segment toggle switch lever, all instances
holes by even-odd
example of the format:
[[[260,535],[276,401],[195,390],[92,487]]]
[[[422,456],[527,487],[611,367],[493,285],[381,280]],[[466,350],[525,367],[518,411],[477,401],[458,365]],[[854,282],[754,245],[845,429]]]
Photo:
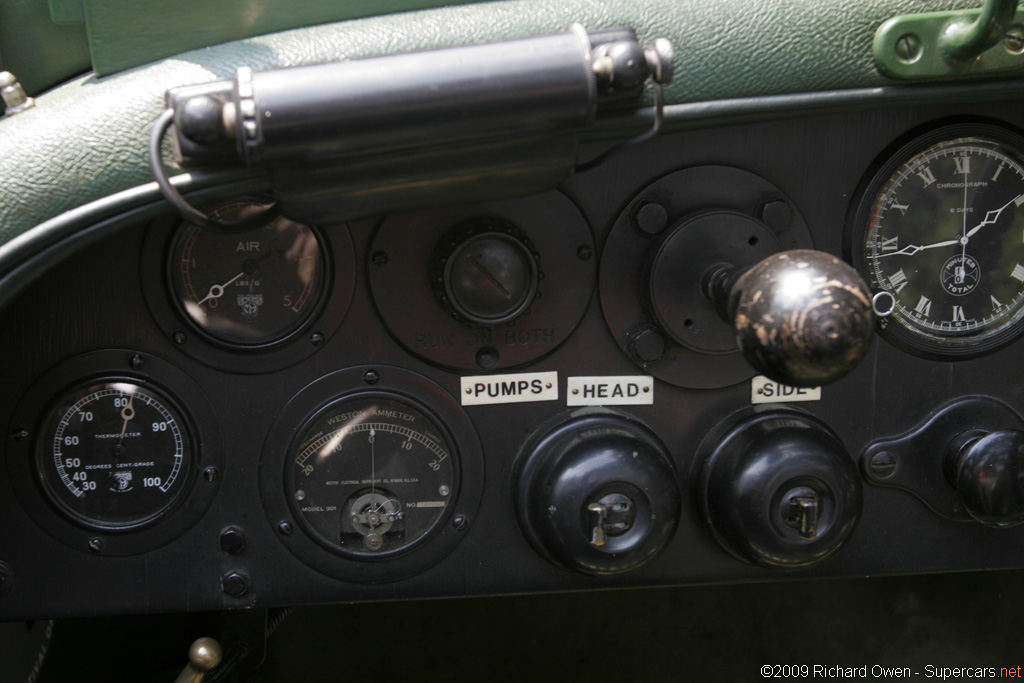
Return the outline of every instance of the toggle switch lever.
[[[706,270],[702,282],[704,293],[713,303],[721,318],[733,327],[737,344],[745,359],[755,368],[770,378],[792,386],[811,387],[835,381],[850,372],[866,354],[874,331],[870,291],[853,268],[830,254],[815,250],[792,250],[773,254],[751,267],[739,267],[723,263],[715,264]]]
[[[810,489],[804,488],[789,493],[788,500],[789,515],[786,519],[786,525],[798,531],[799,537],[805,540],[814,540],[818,535],[818,524],[821,507],[821,501],[817,493]]]
[[[222,659],[223,653],[221,645],[214,639],[207,637],[202,637],[193,642],[189,650],[189,662],[179,676],[175,679],[175,683],[201,683],[207,674],[219,665]]]
[[[621,494],[611,494],[603,497],[600,501],[589,504],[587,508],[593,521],[590,544],[595,547],[600,547],[605,545],[609,536],[617,536],[627,531],[632,525],[635,515],[634,505],[629,498]]]

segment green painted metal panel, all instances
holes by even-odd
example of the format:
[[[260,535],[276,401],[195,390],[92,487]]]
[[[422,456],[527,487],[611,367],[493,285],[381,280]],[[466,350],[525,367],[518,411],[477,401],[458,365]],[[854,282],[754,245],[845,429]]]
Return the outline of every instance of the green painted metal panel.
[[[307,64],[565,31],[574,21],[592,29],[624,25],[635,27],[642,43],[663,35],[676,46],[675,79],[664,91],[668,105],[757,96],[885,86],[896,82],[876,70],[871,45],[877,26],[895,15],[977,5],[966,0],[866,0],[838,3],[833,0],[589,0],[508,0],[397,14],[298,29],[200,49],[108,77],[84,76],[38,98],[36,107],[16,116],[0,119],[0,178],[0,243],[63,211],[151,180],[146,160],[147,135],[163,107],[166,88],[232,77],[239,66],[259,68]]]
[[[90,62],[84,26],[58,26],[51,19],[49,7],[45,1],[35,0],[1,0],[0,5],[0,58],[3,68],[14,73],[29,94],[34,94],[59,83],[74,75],[89,70]]]
[[[169,3],[165,0],[82,0],[94,70],[102,76],[193,49],[294,28],[375,15],[382,15],[443,5],[468,4],[480,0],[461,0],[457,2],[441,0],[318,0],[178,0]]]

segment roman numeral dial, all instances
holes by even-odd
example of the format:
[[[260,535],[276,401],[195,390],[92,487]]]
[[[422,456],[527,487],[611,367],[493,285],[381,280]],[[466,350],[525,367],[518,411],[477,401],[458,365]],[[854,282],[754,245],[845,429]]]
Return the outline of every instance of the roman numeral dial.
[[[885,161],[861,199],[854,220],[852,260],[885,306],[876,306],[883,335],[904,349],[929,355],[968,357],[986,353],[1014,340],[1024,327],[1024,139],[1009,131],[983,124],[961,124],[937,129],[911,140]]]

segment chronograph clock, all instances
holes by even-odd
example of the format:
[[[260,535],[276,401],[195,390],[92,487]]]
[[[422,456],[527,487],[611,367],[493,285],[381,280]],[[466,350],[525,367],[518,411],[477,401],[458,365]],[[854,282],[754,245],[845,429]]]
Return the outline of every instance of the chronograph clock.
[[[995,350],[1018,337],[1024,322],[1024,139],[1004,128],[983,124],[959,124],[934,129],[903,146],[885,162],[867,186],[853,220],[853,262],[872,288],[875,312],[882,320],[882,334],[898,345],[923,355],[950,358],[972,357]]]

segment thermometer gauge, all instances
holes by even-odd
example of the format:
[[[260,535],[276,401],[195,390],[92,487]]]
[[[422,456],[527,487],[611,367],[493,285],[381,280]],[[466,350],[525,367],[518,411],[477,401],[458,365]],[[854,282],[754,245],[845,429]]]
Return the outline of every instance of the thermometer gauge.
[[[191,480],[193,452],[192,440],[181,413],[170,399],[151,387],[143,387],[129,380],[109,379],[80,385],[61,396],[49,413],[36,446],[35,460],[37,475],[47,496],[66,516],[90,528],[111,530],[130,529],[154,523],[173,509]]]

